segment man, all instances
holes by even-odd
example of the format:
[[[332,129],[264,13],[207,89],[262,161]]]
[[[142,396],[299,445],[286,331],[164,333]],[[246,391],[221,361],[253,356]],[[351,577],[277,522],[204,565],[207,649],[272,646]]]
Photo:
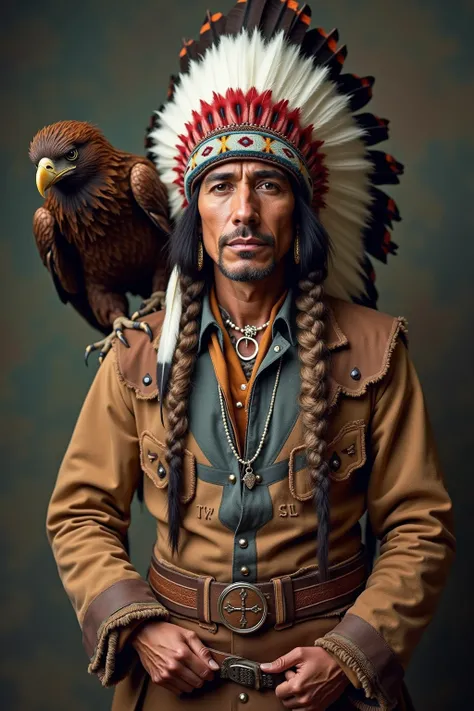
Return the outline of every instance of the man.
[[[176,228],[169,243],[173,277],[168,288],[166,313],[147,317],[155,336],[153,344],[132,333],[129,350],[118,344],[104,362],[90,390],[65,457],[48,512],[48,530],[63,581],[79,617],[91,667],[106,685],[117,683],[113,709],[280,709],[408,709],[412,706],[401,678],[414,648],[431,617],[448,571],[454,547],[450,502],[437,463],[420,387],[406,348],[404,322],[349,302],[373,300],[363,248],[391,250],[385,227],[397,215],[393,202],[373,185],[401,170],[392,157],[365,149],[386,134],[386,124],[368,114],[353,116],[368,100],[368,81],[339,74],[344,56],[321,31],[307,32],[310,11],[293,3],[241,2],[227,16],[211,15],[201,30],[200,44],[187,42],[182,53],[182,72],[174,95],[161,111],[149,139],[160,176],[167,186]],[[146,505],[157,521],[157,537],[147,582],[134,569],[124,548],[132,498],[142,479]],[[370,576],[359,521],[365,512],[382,548]]]

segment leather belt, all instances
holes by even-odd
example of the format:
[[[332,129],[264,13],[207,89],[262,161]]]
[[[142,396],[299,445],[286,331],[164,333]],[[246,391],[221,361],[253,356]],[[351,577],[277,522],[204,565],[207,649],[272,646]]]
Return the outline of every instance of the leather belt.
[[[153,557],[149,571],[149,582],[158,600],[170,611],[198,621],[203,625],[223,624],[234,632],[241,634],[251,633],[265,625],[280,629],[291,626],[294,622],[312,618],[342,608],[352,603],[365,586],[367,575],[366,555],[362,552],[352,558],[329,569],[329,581],[320,582],[318,570],[297,576],[276,577],[268,582],[253,584],[242,582],[228,584],[215,581],[212,577],[199,576],[185,573],[170,565]]]

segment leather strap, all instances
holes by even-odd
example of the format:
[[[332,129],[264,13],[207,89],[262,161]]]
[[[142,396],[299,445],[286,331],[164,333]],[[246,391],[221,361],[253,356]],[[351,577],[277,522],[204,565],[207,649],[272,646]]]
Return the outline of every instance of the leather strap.
[[[278,629],[290,626],[296,621],[304,620],[333,611],[353,602],[365,585],[367,573],[366,555],[362,552],[356,556],[329,569],[329,581],[320,582],[318,570],[297,577],[285,576],[263,583],[254,584],[267,601],[268,611],[266,625],[271,624]],[[218,582],[210,578],[187,574],[153,557],[151,563],[149,574],[149,583],[158,600],[170,611],[197,620],[222,624],[223,620],[218,605],[219,598],[229,584]]]

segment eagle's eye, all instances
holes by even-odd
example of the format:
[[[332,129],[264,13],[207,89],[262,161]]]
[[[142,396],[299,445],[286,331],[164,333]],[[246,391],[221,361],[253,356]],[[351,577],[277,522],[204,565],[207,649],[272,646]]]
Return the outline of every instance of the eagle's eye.
[[[77,159],[78,155],[78,150],[74,148],[73,148],[66,153],[65,156],[68,161],[73,161]]]

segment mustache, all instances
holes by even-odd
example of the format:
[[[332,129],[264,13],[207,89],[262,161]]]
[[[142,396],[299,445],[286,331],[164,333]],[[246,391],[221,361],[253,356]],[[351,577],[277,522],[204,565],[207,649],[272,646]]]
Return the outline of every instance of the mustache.
[[[231,234],[222,234],[218,241],[218,246],[220,250],[230,242],[230,241],[239,237],[246,238],[255,238],[270,246],[275,247],[275,238],[271,235],[262,233],[255,229],[244,225],[243,225],[236,228]]]

